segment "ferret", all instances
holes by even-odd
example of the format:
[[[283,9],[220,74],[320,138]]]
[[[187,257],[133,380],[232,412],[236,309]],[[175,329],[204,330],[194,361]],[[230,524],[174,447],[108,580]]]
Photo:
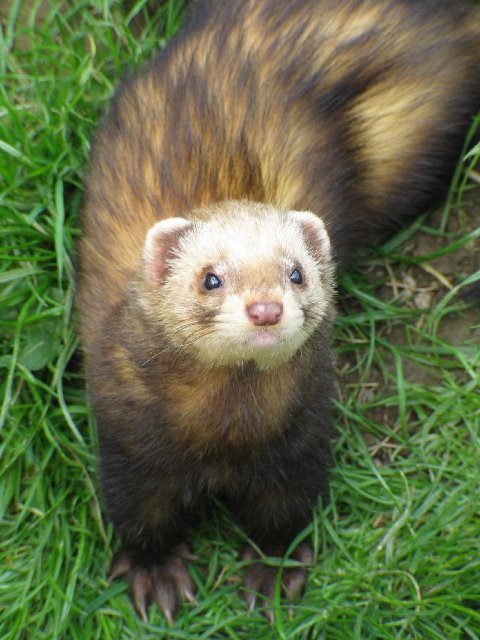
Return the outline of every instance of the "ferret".
[[[141,72],[122,81],[94,140],[81,221],[83,237],[79,246],[78,303],[89,393],[99,433],[101,480],[107,512],[124,545],[113,563],[112,578],[127,574],[135,607],[145,621],[150,601],[155,600],[170,623],[180,598],[194,599],[195,587],[186,566],[192,558],[186,534],[202,503],[215,495],[226,501],[249,535],[245,588],[249,608],[261,597],[271,620],[277,570],[261,563],[256,550],[281,557],[308,522],[319,497],[326,492],[330,462],[332,376],[331,327],[334,320],[335,274],[384,233],[412,219],[441,198],[458,158],[471,120],[480,108],[480,11],[465,1],[437,0],[197,0],[185,27]],[[291,554],[300,564],[282,571],[282,594],[291,600],[301,594],[313,555],[310,542],[304,540]]]

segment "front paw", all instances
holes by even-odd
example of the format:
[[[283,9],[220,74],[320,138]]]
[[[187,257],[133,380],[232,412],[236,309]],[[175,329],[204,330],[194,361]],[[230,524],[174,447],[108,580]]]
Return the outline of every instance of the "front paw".
[[[173,617],[179,601],[183,600],[194,601],[195,586],[187,570],[187,561],[195,559],[193,555],[185,544],[179,544],[169,553],[160,558],[126,549],[119,551],[113,562],[109,579],[113,580],[122,576],[127,576],[130,584],[130,594],[136,610],[144,622],[148,621],[147,611],[151,602],[155,600],[169,624],[173,624]]]
[[[245,580],[246,593],[245,597],[250,611],[256,606],[258,596],[267,602],[267,606],[264,612],[270,622],[274,623],[274,611],[272,607],[279,568],[278,566],[271,566],[259,561],[259,554],[250,546],[243,552],[242,559],[255,561],[246,568]],[[287,600],[291,602],[298,598],[304,590],[307,576],[306,566],[283,568],[281,578],[281,593]],[[290,558],[306,565],[311,565],[313,561],[313,550],[310,543],[303,542],[291,553]],[[280,557],[285,553],[286,547],[269,548],[265,549],[266,555]]]

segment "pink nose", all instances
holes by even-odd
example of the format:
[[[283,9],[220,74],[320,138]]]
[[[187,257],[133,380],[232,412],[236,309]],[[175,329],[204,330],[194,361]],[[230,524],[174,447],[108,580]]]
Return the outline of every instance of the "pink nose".
[[[253,324],[260,326],[277,324],[280,320],[283,314],[283,305],[275,302],[265,301],[267,302],[255,302],[249,305],[246,309],[246,311]]]

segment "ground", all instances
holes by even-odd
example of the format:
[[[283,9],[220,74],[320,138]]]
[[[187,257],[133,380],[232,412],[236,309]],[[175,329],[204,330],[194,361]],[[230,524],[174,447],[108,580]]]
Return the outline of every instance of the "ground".
[[[137,66],[180,25],[181,3],[171,0],[147,7],[143,0],[124,3],[99,0],[12,0],[0,5],[0,192],[0,563],[0,636],[6,640],[28,639],[191,638],[350,640],[474,640],[480,638],[480,408],[479,306],[461,300],[467,281],[480,278],[480,195],[470,156],[457,173],[446,205],[402,230],[340,278],[336,346],[338,378],[335,420],[338,433],[329,503],[318,508],[303,536],[313,536],[316,557],[304,598],[291,608],[276,599],[276,625],[269,625],[259,611],[247,612],[239,590],[243,566],[238,554],[246,538],[220,504],[216,506],[190,540],[199,560],[189,568],[198,590],[196,604],[183,606],[171,629],[152,607],[149,624],[140,623],[127,597],[125,582],[107,582],[112,550],[118,543],[104,516],[96,466],[96,435],[86,396],[73,307],[75,247],[83,177],[92,134],[122,72]]]

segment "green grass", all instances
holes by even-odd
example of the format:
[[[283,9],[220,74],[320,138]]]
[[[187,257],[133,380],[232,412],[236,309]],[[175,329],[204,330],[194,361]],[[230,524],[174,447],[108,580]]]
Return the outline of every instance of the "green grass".
[[[73,295],[74,253],[83,176],[91,135],[121,73],[137,66],[180,24],[181,2],[171,0],[147,12],[146,2],[64,1],[22,3],[14,0],[4,11],[0,41],[0,143],[0,525],[0,638],[5,639],[213,638],[246,639],[295,638],[339,640],[364,639],[480,639],[480,368],[479,331],[468,328],[478,320],[478,309],[469,309],[454,295],[479,267],[480,200],[465,172],[458,172],[446,207],[434,217],[424,218],[389,242],[369,260],[341,279],[337,336],[339,380],[336,418],[339,434],[329,505],[316,513],[310,529],[318,556],[304,598],[294,606],[294,617],[277,601],[278,624],[272,628],[259,612],[247,613],[238,588],[242,567],[237,555],[245,536],[221,508],[214,510],[213,520],[192,534],[191,541],[200,560],[191,570],[198,587],[198,604],[183,607],[170,630],[154,608],[146,626],[133,613],[123,582],[107,583],[106,573],[111,557],[112,531],[104,519],[96,471],[96,437],[85,395],[80,356],[74,329]],[[465,161],[471,169],[479,149]],[[451,292],[442,276],[456,285]]]

